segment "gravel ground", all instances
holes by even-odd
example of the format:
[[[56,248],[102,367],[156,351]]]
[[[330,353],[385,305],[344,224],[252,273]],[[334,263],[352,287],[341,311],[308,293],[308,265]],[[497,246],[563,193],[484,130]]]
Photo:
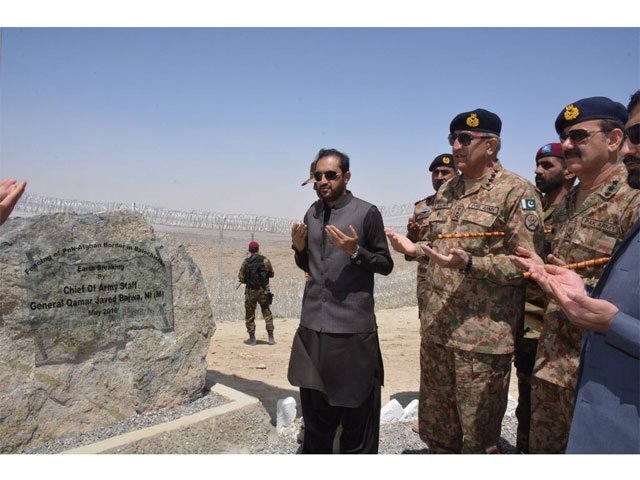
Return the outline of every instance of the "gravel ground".
[[[382,424],[380,428],[379,454],[422,454],[427,453],[425,444],[412,429],[413,421],[408,422],[394,422]],[[501,444],[502,454],[517,454],[515,446],[516,441],[517,421],[515,414],[516,403],[510,396],[506,413],[502,423]],[[277,441],[265,445],[263,441],[249,446],[249,451],[253,453],[268,454],[287,454],[300,453],[301,447],[296,435],[279,436]]]
[[[379,454],[427,454],[426,445],[412,429],[413,422],[394,422],[381,425],[380,432]],[[300,453],[301,445],[295,436],[279,437],[277,442],[265,444],[248,445],[250,453],[269,454],[291,454]],[[516,454],[515,442],[517,423],[516,418],[505,417],[502,428],[501,446],[503,454]]]
[[[53,454],[92,443],[135,430],[166,422],[226,403],[227,399],[213,392],[209,392],[204,396],[192,403],[169,409],[164,409],[136,416],[108,427],[91,432],[51,441],[22,453],[28,454]],[[412,429],[413,422],[398,422],[381,424],[379,454],[415,454],[426,453],[426,446]],[[300,453],[301,445],[298,441],[298,433],[278,435],[272,434],[257,434],[228,453],[274,454],[293,454]],[[517,423],[515,416],[515,402],[510,396],[507,411],[502,424],[502,432],[501,445],[503,453],[516,453],[515,446]],[[249,418],[254,414],[249,412],[248,417],[241,418],[244,425],[257,425],[265,422],[264,417],[258,415],[254,418]]]
[[[221,405],[230,401],[224,397],[213,392],[208,391],[205,395],[195,401],[176,407],[163,409],[134,416],[110,426],[93,431],[50,441],[31,449],[26,450],[22,453],[31,454],[52,454],[97,442],[108,438],[173,420],[178,418]]]

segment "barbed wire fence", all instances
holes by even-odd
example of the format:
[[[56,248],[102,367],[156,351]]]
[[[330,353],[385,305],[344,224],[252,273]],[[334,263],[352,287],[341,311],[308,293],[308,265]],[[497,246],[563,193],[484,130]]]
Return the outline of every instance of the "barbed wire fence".
[[[236,257],[230,258],[229,253],[225,254],[225,240],[229,251],[231,245],[245,245],[258,236],[267,237],[270,243],[290,246],[291,219],[244,214],[230,214],[201,211],[183,211],[132,203],[87,201],[61,199],[25,193],[15,207],[15,211],[31,215],[58,213],[104,213],[118,211],[132,211],[142,214],[147,222],[163,233],[173,236],[185,246],[202,272],[216,321],[237,320],[244,319],[244,288],[238,288],[237,272],[239,265]],[[403,261],[402,256],[394,254],[395,270],[388,276],[377,275],[374,294],[377,309],[388,309],[416,305],[416,268],[414,263]],[[277,276],[269,283],[275,299],[272,308],[275,317],[295,318],[299,316],[304,286],[304,276],[298,271],[301,275]],[[406,220],[413,211],[413,205],[379,206],[385,225],[403,232],[406,227]],[[293,263],[293,252],[289,255]]]

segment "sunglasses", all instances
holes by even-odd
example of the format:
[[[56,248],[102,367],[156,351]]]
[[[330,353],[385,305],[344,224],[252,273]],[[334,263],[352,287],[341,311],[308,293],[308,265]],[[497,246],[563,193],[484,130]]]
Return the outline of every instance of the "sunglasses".
[[[625,136],[632,144],[636,145],[640,144],[640,123],[633,125],[625,130],[624,132]]]
[[[335,180],[336,179],[340,176],[340,172],[331,171],[327,171],[325,172],[314,172],[313,176],[314,176],[315,181],[321,181],[323,176],[329,181]]]
[[[563,132],[559,134],[559,139],[563,142],[569,139],[574,143],[578,143],[585,140],[591,136],[592,134],[604,132],[601,130],[591,132],[584,129],[576,129],[567,132]]]
[[[453,146],[456,140],[463,146],[467,146],[471,144],[472,140],[477,139],[488,139],[494,137],[488,136],[483,136],[475,137],[469,133],[463,132],[459,133],[453,133],[448,135],[448,140],[450,145]]]

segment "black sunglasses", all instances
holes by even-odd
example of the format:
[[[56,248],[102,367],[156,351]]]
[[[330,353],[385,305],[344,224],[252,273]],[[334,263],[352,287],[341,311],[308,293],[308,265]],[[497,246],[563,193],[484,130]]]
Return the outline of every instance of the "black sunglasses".
[[[633,125],[628,128],[624,131],[625,136],[632,144],[636,145],[640,144],[640,123]]]
[[[563,142],[569,139],[574,143],[578,143],[588,138],[593,134],[603,132],[602,130],[594,131],[588,131],[584,129],[576,129],[567,132],[563,132],[559,134],[559,139]]]
[[[327,171],[325,172],[314,172],[313,176],[314,176],[315,181],[321,181],[323,176],[329,181],[335,180],[336,179],[340,176],[340,172],[331,171]]]
[[[470,145],[473,139],[486,139],[493,138],[490,136],[483,136],[475,137],[469,133],[463,132],[459,133],[453,133],[448,135],[448,141],[452,147],[457,139],[462,146],[466,146]]]

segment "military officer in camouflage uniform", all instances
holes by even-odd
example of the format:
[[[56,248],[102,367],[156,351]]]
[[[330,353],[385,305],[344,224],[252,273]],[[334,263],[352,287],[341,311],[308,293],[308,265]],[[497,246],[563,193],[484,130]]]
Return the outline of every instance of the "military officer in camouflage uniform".
[[[565,107],[556,118],[555,127],[560,137],[568,167],[579,178],[579,183],[571,190],[557,207],[551,220],[550,256],[546,260],[557,264],[582,262],[610,256],[616,244],[636,222],[640,205],[640,192],[631,188],[626,181],[627,171],[618,158],[623,139],[623,128],[628,116],[624,106],[605,97],[590,97],[575,102]],[[530,436],[530,453],[565,453],[573,411],[578,368],[581,330],[570,323],[556,302],[550,301],[545,311],[542,331],[538,347],[532,382],[532,406]],[[576,270],[590,287],[594,287],[602,270],[601,265]],[[517,250],[520,257],[513,260],[523,268],[529,268],[542,263],[542,259],[522,250]]]
[[[435,193],[434,194],[418,201],[415,203],[413,215],[409,218],[407,226],[407,237],[414,242],[419,241],[424,233],[425,226],[426,228],[428,215],[435,199]],[[435,192],[448,180],[457,175],[458,171],[452,156],[450,153],[443,153],[434,158],[429,167],[431,174],[432,185]],[[426,265],[423,263],[419,263],[417,269],[417,298],[419,315],[422,310],[423,296],[421,293],[424,287]],[[413,257],[406,256],[406,260],[414,260]]]
[[[462,174],[446,183],[438,190],[423,239],[417,244],[387,228],[387,235],[394,249],[421,261],[428,258],[421,338],[421,380],[419,415],[420,435],[432,453],[497,453],[502,420],[506,407],[516,324],[523,314],[525,286],[524,277],[507,257],[520,245],[541,252],[544,241],[542,209],[534,188],[529,182],[504,168],[497,157],[500,146],[501,119],[495,114],[482,108],[456,115],[451,123],[449,139],[455,161]]]
[[[257,304],[259,304],[264,318],[268,335],[268,342],[271,346],[275,344],[273,331],[274,331],[273,317],[269,307],[271,303],[272,297],[269,287],[269,279],[275,275],[270,261],[264,256],[259,254],[259,244],[253,240],[249,245],[248,249],[250,254],[243,262],[239,271],[238,277],[241,284],[246,284],[245,293],[245,320],[247,331],[250,337],[244,342],[250,345],[256,345],[255,331],[256,327],[255,322],[255,312]]]
[[[529,433],[531,413],[531,381],[539,337],[541,333],[543,317],[547,302],[546,296],[537,284],[531,281],[526,286],[526,298],[524,318],[517,328],[514,361],[518,382],[518,403],[515,411],[518,423],[516,446],[519,453],[529,453]],[[551,233],[550,219],[558,204],[570,190],[575,181],[575,175],[567,169],[561,143],[549,143],[539,148],[536,154],[535,184],[539,191],[544,211],[545,238]]]

